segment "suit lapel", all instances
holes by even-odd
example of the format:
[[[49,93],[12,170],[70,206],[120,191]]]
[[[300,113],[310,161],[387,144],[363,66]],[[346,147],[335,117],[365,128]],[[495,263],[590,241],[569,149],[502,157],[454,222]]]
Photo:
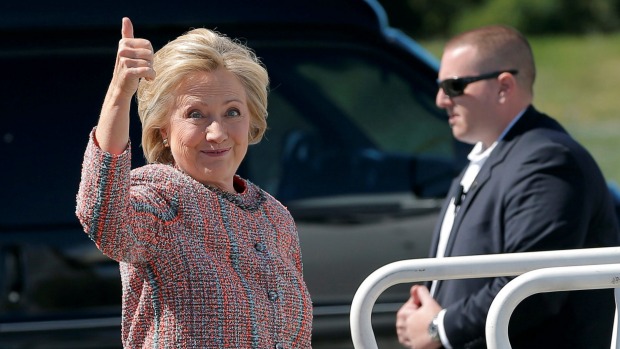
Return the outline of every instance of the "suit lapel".
[[[437,253],[438,244],[441,232],[441,224],[445,216],[451,200],[457,193],[459,184],[465,172],[464,168],[459,175],[459,176],[454,179],[451,185],[451,187],[447,195],[447,199],[443,201],[442,207],[438,216],[440,218],[435,227],[433,232],[430,251],[428,256],[435,257]]]
[[[523,115],[520,120],[516,122],[503,139],[499,141],[487,160],[481,168],[470,188],[466,194],[460,208],[455,217],[453,225],[446,248],[445,256],[452,256],[453,246],[461,224],[463,220],[474,201],[480,191],[490,179],[494,168],[503,162],[516,142],[519,136],[537,124],[536,120],[540,115],[531,105]],[[458,181],[460,182],[463,172]]]
[[[507,157],[512,149],[519,141],[520,136],[532,129],[542,127],[565,132],[563,128],[553,119],[535,110],[534,106],[530,106],[521,118],[513,126],[496,147],[480,170],[468,192],[467,192],[459,210],[456,215],[454,221],[446,248],[445,256],[452,256],[453,246],[460,227],[468,211],[472,206],[476,198],[480,192],[488,183],[495,168],[503,162]],[[443,220],[450,199],[454,196],[464,173],[464,170],[453,183],[450,192],[440,216]],[[440,221],[434,235],[433,241],[432,256],[435,256],[438,242],[438,238],[441,222]],[[440,280],[437,285],[433,296],[438,297],[444,280]]]

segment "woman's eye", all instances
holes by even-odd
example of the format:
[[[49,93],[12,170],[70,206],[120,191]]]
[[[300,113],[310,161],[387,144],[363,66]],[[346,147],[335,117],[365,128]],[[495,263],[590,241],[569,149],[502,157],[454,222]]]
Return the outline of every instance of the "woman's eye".
[[[232,108],[234,109],[230,109],[226,112],[226,116],[230,117],[234,117],[242,115],[238,109]]]
[[[194,112],[190,112],[188,116],[190,118],[199,119],[197,118],[202,118],[203,116],[200,112],[196,111],[192,111]]]

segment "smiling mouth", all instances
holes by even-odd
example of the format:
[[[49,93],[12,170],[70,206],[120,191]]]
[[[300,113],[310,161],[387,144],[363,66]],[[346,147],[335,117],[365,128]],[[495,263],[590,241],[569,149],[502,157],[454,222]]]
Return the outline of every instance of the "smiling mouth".
[[[221,149],[209,150],[201,151],[204,153],[208,155],[217,156],[219,156],[227,153],[230,149],[228,148],[226,149]]]

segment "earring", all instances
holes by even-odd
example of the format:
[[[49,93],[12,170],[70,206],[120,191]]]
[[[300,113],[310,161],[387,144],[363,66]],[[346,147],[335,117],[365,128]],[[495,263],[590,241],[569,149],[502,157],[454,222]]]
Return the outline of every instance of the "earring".
[[[162,144],[163,142],[164,147],[168,147],[169,146],[168,141],[168,139],[166,138],[164,138]]]

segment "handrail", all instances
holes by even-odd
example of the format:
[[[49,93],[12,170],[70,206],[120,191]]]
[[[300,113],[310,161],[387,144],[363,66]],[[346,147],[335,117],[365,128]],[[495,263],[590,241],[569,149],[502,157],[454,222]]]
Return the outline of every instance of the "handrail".
[[[507,283],[497,294],[490,307],[487,317],[485,330],[488,348],[511,348],[508,333],[508,326],[511,315],[519,303],[532,294],[539,293],[561,291],[615,288],[616,304],[616,313],[613,330],[611,348],[620,349],[620,343],[616,342],[618,327],[617,317],[618,313],[618,287],[620,287],[620,264],[607,264],[605,265],[593,265],[547,268],[530,271],[519,276]]]
[[[360,349],[378,349],[371,322],[372,308],[379,295],[389,287],[401,283],[417,282],[422,281],[489,277],[504,276],[516,276],[537,269],[556,267],[620,263],[620,247],[597,248],[554,251],[483,255],[419,259],[398,261],[385,265],[369,275],[360,285],[353,299],[351,307],[350,320],[351,333],[354,347]]]

